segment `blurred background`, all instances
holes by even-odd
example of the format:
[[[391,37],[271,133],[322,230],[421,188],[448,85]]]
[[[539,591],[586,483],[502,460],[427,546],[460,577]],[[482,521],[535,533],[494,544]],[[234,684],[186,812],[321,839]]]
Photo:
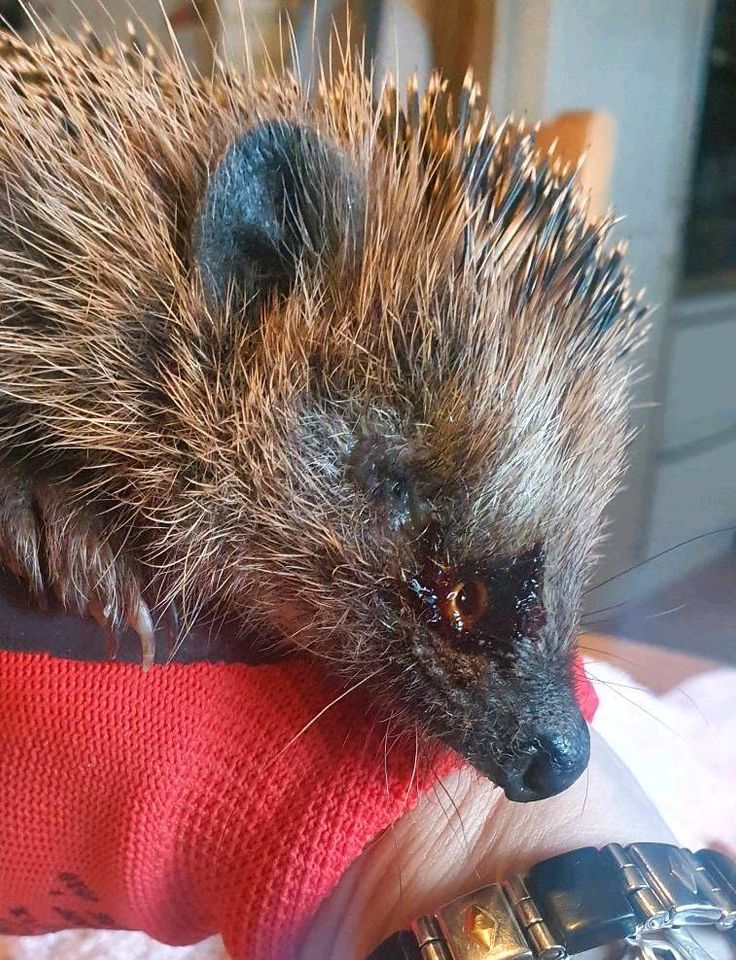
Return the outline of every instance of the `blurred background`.
[[[624,219],[615,230],[629,240],[635,287],[646,287],[648,301],[656,307],[634,414],[638,428],[627,487],[613,506],[607,553],[589,597],[589,625],[598,630],[667,645],[704,656],[736,662],[736,549],[732,525],[736,520],[736,67],[736,0],[354,0],[351,7],[353,37],[364,36],[367,53],[384,69],[406,75],[416,70],[423,81],[437,65],[456,89],[470,64],[498,117],[513,113],[545,122],[553,133],[574,126],[573,137],[590,156],[587,184],[599,209],[610,201]],[[244,0],[202,0],[51,0],[36,6],[40,19],[50,26],[75,33],[84,17],[102,39],[125,29],[126,20],[142,20],[167,44],[172,42],[166,16],[186,56],[204,72],[211,68],[213,47],[227,60],[242,63],[248,43],[257,70],[268,56],[282,64],[287,16],[293,25],[302,72],[309,75],[316,47],[325,50],[334,24],[344,33],[347,16],[342,0]],[[0,16],[18,30],[33,31],[19,4],[0,1]]]

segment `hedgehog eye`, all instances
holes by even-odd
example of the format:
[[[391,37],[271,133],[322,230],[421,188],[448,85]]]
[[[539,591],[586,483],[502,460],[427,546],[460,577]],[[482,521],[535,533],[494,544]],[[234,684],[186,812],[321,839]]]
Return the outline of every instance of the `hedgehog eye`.
[[[480,582],[476,580],[466,580],[458,583],[451,589],[447,596],[447,617],[456,629],[471,629],[484,614],[488,607],[488,595],[486,587]]]

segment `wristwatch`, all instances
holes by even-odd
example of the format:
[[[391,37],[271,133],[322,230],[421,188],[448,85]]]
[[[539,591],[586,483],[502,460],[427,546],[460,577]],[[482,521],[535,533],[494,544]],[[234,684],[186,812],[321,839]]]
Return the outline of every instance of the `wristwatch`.
[[[367,960],[561,960],[621,940],[633,960],[705,960],[710,956],[686,928],[693,926],[713,925],[736,944],[736,866],[730,858],[713,850],[692,851],[667,844],[648,842],[623,846],[613,843],[601,848],[585,847],[544,860],[522,875],[516,875],[502,883],[494,883],[452,901],[436,913],[423,916],[382,943]]]

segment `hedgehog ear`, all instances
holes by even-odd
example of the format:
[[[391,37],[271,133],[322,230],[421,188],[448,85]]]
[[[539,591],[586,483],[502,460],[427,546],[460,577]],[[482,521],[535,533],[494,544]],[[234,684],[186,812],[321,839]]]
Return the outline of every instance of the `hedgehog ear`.
[[[306,127],[285,122],[262,123],[231,144],[210,177],[196,222],[193,248],[208,301],[222,305],[230,299],[237,306],[257,300],[270,291],[289,292],[301,263],[311,267],[334,265],[356,257],[362,239],[363,197],[356,175],[346,155]]]

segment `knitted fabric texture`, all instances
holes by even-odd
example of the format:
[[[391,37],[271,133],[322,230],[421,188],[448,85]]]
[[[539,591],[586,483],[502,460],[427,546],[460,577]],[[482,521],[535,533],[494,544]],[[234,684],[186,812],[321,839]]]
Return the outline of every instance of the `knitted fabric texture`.
[[[0,931],[25,935],[81,925],[141,929],[166,942],[184,945],[220,931],[234,960],[289,960],[311,915],[366,843],[405,811],[458,758],[444,751],[414,772],[414,741],[390,750],[384,764],[383,728],[370,720],[360,695],[348,695],[324,710],[340,693],[326,684],[312,664],[294,661],[259,667],[205,663],[156,667],[146,674],[134,665],[69,661],[43,655],[0,652]],[[595,693],[579,674],[580,701],[587,719],[595,708]]]

